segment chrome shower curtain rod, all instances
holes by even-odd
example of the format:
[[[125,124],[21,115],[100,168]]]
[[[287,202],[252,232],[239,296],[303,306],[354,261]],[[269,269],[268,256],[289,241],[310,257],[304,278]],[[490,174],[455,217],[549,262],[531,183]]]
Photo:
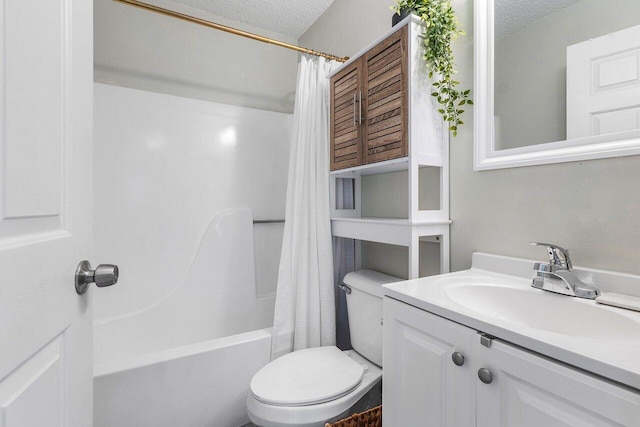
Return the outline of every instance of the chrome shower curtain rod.
[[[345,62],[350,58],[346,57],[340,57],[291,44],[255,34],[199,18],[169,9],[137,0],[113,0],[122,3],[127,4],[179,19],[189,22],[199,24],[211,28],[270,44],[282,47],[307,54],[323,57],[330,60],[335,60],[341,62]]]

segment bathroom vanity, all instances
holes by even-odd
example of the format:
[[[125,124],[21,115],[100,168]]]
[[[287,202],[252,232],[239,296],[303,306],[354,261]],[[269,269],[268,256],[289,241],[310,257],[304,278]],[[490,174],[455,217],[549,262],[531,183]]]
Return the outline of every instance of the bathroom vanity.
[[[471,270],[385,285],[384,311],[383,424],[393,426],[427,425],[448,426],[546,426],[551,425],[640,426],[640,313],[602,305],[593,301],[546,292],[530,287],[533,261],[475,253]],[[632,294],[640,289],[640,277],[602,271],[576,268],[575,272],[583,281],[600,286],[602,291]]]

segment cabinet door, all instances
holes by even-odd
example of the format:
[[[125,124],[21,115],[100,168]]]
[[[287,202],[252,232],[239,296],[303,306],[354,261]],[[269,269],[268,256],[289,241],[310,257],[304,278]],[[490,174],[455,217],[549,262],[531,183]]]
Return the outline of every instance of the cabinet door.
[[[332,77],[330,83],[331,111],[330,126],[331,135],[330,139],[331,155],[331,170],[337,170],[357,166],[362,164],[361,136],[360,113],[362,107],[360,101],[360,89],[362,85],[362,61],[358,60]]]
[[[423,426],[446,427],[463,427],[475,425],[475,370],[471,351],[476,331],[389,298],[385,297],[384,301],[383,378],[383,425],[394,427],[414,427]],[[455,351],[466,357],[461,367],[453,363],[452,356]]]
[[[363,99],[363,104],[365,121],[364,150],[364,163],[372,163],[407,156],[408,152],[407,142],[408,138],[408,114],[407,35],[408,27],[406,26],[396,32],[365,54],[365,81],[366,93]]]
[[[495,340],[489,349],[476,342],[474,351],[477,358],[477,367],[489,369],[492,374],[492,383],[485,384],[477,380],[478,427],[517,427],[602,426],[640,426],[640,393],[618,386],[586,373],[546,358],[499,341]]]

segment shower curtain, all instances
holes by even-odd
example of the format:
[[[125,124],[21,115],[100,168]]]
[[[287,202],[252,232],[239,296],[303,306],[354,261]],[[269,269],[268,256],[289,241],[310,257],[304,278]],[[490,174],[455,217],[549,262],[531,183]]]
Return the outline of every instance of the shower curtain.
[[[292,351],[312,347],[335,345],[336,335],[332,242],[330,220],[329,188],[329,80],[327,76],[339,63],[305,55],[299,64],[290,156],[286,204],[285,223],[276,296],[272,342],[272,360]]]

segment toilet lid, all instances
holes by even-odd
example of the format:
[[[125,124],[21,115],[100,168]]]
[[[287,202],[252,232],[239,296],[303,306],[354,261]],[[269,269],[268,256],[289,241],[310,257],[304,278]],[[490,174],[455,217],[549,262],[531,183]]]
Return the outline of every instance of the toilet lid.
[[[301,406],[315,404],[334,400],[349,393],[358,386],[361,381],[365,368],[342,352],[336,347],[320,347],[297,351],[288,354],[277,359],[261,369],[253,378],[250,386],[253,396],[258,400],[271,405],[294,406]]]

